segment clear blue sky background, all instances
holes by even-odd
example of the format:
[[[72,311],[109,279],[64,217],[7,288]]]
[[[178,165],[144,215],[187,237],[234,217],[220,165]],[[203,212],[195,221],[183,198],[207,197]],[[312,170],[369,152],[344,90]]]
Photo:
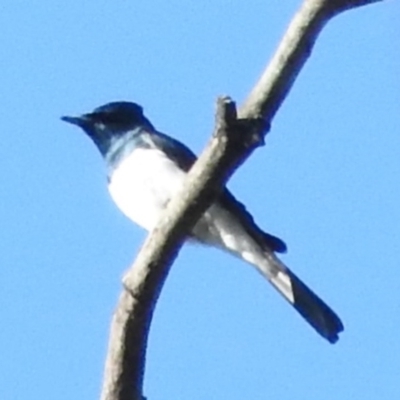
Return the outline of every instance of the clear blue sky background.
[[[263,69],[300,1],[111,1],[61,2],[46,0],[29,3],[16,0],[2,0],[0,19],[1,66],[0,229],[0,396],[1,400],[38,399],[97,399],[100,390],[110,319],[121,288],[121,277],[134,258],[146,234],[123,217],[108,197],[102,160],[91,142],[81,132],[59,121],[60,115],[82,113],[111,100],[125,99],[140,102],[157,128],[180,139],[199,153],[212,132],[214,103],[217,95],[228,94],[241,103]],[[230,181],[229,186],[248,207],[263,228],[286,239],[290,252],[282,259],[340,314],[347,328],[334,347],[323,340],[247,265],[218,251],[185,246],[174,266],[161,297],[152,326],[144,391],[150,400],[179,399],[306,399],[310,400],[399,399],[400,345],[400,188],[399,79],[399,3],[390,1],[342,14],[329,24],[275,121],[265,147],[257,151]]]

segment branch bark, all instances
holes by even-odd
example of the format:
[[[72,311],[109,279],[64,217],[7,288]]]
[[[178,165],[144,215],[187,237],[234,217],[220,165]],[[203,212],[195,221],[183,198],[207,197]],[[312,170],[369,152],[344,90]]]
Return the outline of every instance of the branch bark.
[[[228,98],[219,98],[217,105],[215,131],[206,148],[190,171],[181,190],[170,202],[157,226],[147,238],[134,264],[128,271],[123,279],[124,289],[120,297],[112,322],[101,400],[143,400],[143,382],[148,334],[155,306],[172,264],[185,240],[187,235],[233,173],[258,146],[262,145],[272,119],[289,92],[296,78],[310,55],[317,38],[325,24],[334,16],[342,11],[383,0],[305,0],[295,16],[269,64],[237,114],[234,102]]]

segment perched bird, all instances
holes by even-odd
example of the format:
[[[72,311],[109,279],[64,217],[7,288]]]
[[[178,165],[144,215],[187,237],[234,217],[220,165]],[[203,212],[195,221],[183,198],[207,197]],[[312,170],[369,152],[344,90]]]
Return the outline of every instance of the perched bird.
[[[97,108],[92,112],[76,117],[64,116],[62,120],[79,126],[94,142],[104,159],[107,168],[109,192],[116,204],[127,217],[147,230],[151,230],[156,224],[169,200],[181,186],[188,171],[197,159],[194,153],[178,141],[156,130],[150,121],[144,116],[142,107],[134,103],[121,101],[109,103]],[[305,319],[316,331],[330,342],[335,343],[338,339],[338,335],[343,329],[343,325],[337,314],[315,294],[276,257],[275,253],[286,252],[286,244],[278,238],[262,231],[242,204],[225,188],[214,203],[210,206],[192,230],[191,239],[201,243],[219,248],[237,256],[254,266],[275,288]]]

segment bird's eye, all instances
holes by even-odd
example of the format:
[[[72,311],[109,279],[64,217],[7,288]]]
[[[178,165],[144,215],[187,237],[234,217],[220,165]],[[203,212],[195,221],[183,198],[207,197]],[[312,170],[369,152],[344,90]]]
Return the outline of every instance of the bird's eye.
[[[96,121],[106,124],[109,124],[118,123],[118,118],[116,118],[115,114],[103,112],[94,112],[96,113],[92,113],[92,118]]]
[[[111,112],[100,110],[102,111],[96,111],[90,114],[91,120],[95,123],[99,123],[105,125],[112,126],[115,128],[130,126],[132,123],[132,117],[130,114],[121,112]]]

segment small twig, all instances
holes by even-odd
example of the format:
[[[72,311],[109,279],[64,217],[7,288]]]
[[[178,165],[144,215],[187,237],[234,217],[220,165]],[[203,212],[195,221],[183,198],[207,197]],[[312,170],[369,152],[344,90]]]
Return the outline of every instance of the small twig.
[[[256,147],[262,144],[264,136],[268,131],[271,120],[287,95],[297,76],[310,54],[319,33],[328,20],[344,10],[376,2],[381,0],[305,0],[301,8],[292,21],[273,58],[258,82],[253,89],[239,112],[240,120],[236,119],[236,111],[234,103],[228,98],[219,99],[217,107],[215,132],[207,147],[190,171],[182,189],[170,202],[157,226],[146,240],[134,264],[124,277],[124,290],[120,298],[112,323],[101,400],[145,400],[142,393],[147,340],[151,321],[156,302],[168,274],[171,265],[183,243],[187,234],[210,204],[231,175]]]

